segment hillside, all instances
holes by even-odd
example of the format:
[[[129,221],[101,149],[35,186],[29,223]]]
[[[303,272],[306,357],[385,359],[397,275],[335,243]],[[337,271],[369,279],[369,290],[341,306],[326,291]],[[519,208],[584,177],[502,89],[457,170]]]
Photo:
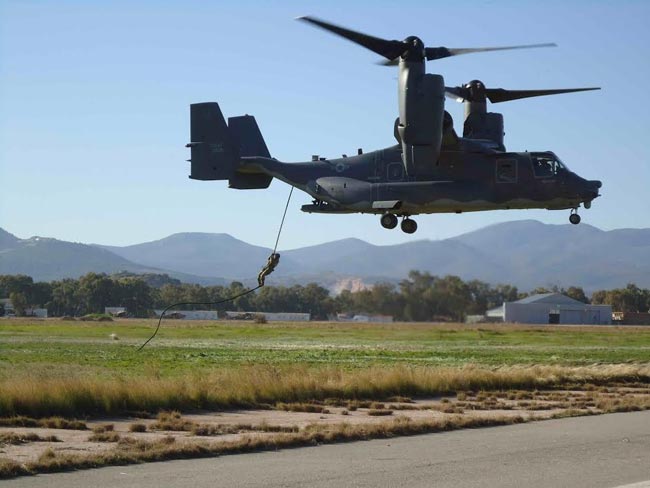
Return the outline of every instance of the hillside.
[[[212,279],[203,279],[180,272],[172,272],[154,268],[132,262],[106,250],[85,244],[62,241],[50,238],[34,237],[27,239],[19,239],[4,231],[0,235],[8,234],[14,239],[3,239],[0,251],[0,274],[23,274],[31,276],[37,281],[50,281],[65,278],[75,278],[92,271],[110,274],[125,271],[136,273],[167,273],[171,276],[184,281],[205,284],[221,284],[224,280]]]
[[[144,265],[158,268],[171,269],[205,277],[221,276],[239,279],[257,276],[260,268],[266,261],[271,251],[267,248],[252,245],[225,234],[193,233],[174,234],[159,240],[124,247],[106,246],[97,246],[128,260]],[[282,256],[282,272],[296,272],[300,270],[300,264],[291,262],[286,256]]]
[[[454,274],[466,279],[479,279],[492,283],[510,283],[526,291],[539,286],[583,286],[587,291],[624,286],[631,281],[642,287],[650,287],[650,229],[623,229],[604,231],[588,225],[551,225],[525,220],[493,225],[449,239],[433,241],[419,240],[391,246],[377,246],[358,239],[345,239],[282,252],[282,261],[268,283],[288,285],[316,281],[332,289],[339,289],[349,283],[356,287],[379,281],[397,282],[407,276],[410,270],[427,271],[436,275]],[[205,284],[226,282],[235,279],[251,284],[271,250],[249,244],[226,234],[178,233],[159,240],[124,247],[88,245],[42,238],[20,239],[3,230],[0,234],[0,273],[25,273],[41,280],[57,279],[66,276],[74,277],[89,271],[165,272],[184,281]]]

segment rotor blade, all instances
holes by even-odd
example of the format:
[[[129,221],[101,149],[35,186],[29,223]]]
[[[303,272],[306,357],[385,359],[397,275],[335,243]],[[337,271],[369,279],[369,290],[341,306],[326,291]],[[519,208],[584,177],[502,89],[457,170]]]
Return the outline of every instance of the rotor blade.
[[[391,60],[386,60],[378,61],[377,64],[383,66],[397,66],[399,63],[399,57],[398,57]]]
[[[557,47],[557,44],[553,43],[546,43],[542,44],[523,45],[511,46],[478,48],[453,48],[439,47],[431,48],[429,47],[425,48],[426,56],[426,60],[434,60],[459,55],[480,52],[498,51],[530,48],[553,47]]]
[[[498,103],[513,100],[534,97],[567,93],[596,90],[600,90],[600,87],[593,87],[589,88],[556,89],[538,90],[518,90],[494,89],[486,89],[485,92],[488,99],[493,103]]]
[[[467,98],[468,94],[467,95],[468,90],[463,87],[445,87],[445,95],[450,98],[458,102],[463,102]]]
[[[358,44],[390,60],[397,58],[404,52],[405,48],[404,44],[400,41],[394,40],[387,40],[371,36],[328,23],[316,18],[308,16],[298,17],[297,20],[301,20],[317,26]]]

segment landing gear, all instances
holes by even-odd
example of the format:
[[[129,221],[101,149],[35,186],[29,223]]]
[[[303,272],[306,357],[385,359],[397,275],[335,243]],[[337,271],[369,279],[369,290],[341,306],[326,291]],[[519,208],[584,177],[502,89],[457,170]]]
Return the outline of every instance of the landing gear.
[[[387,229],[392,229],[396,227],[398,223],[398,219],[395,215],[390,213],[387,213],[381,216],[380,222],[383,227]]]
[[[581,221],[581,217],[578,215],[577,210],[576,208],[572,209],[569,219],[570,223],[576,225],[580,223]]]
[[[417,223],[413,220],[407,217],[403,219],[401,223],[401,227],[402,231],[408,234],[412,234],[416,232],[417,228]]]
[[[381,216],[380,220],[381,226],[387,229],[392,229],[396,227],[398,223],[398,217],[391,213],[386,213]],[[402,231],[408,234],[412,234],[416,232],[417,228],[417,223],[405,215],[401,223],[401,227]]]

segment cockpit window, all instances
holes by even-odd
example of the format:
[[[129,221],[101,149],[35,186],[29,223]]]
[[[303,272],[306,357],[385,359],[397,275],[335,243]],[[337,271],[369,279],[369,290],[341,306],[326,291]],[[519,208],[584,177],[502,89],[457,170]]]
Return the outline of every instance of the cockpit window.
[[[562,162],[556,156],[551,153],[531,153],[531,159],[535,176],[540,178],[553,177],[557,175],[565,169],[566,169]]]

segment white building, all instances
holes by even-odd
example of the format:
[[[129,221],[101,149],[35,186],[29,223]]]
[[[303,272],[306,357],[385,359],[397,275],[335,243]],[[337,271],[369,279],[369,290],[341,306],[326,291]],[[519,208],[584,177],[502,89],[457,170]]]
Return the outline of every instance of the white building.
[[[611,323],[612,309],[610,305],[588,305],[559,293],[546,293],[533,295],[514,302],[506,302],[501,306],[485,312],[488,319],[499,319],[504,322],[513,323],[552,324],[588,324],[605,325]]]
[[[15,313],[12,302],[9,298],[2,298],[4,299],[0,299],[0,304],[3,307],[5,316],[13,316],[16,314]]]
[[[27,307],[25,310],[25,317],[48,318],[48,312],[46,308],[39,308]],[[15,317],[15,310],[12,303],[10,299],[6,298],[4,299],[0,299],[0,305],[2,305],[4,309],[4,315],[7,317]]]
[[[45,308],[26,308],[25,312],[25,316],[28,317],[47,318],[48,316],[48,310]]]

